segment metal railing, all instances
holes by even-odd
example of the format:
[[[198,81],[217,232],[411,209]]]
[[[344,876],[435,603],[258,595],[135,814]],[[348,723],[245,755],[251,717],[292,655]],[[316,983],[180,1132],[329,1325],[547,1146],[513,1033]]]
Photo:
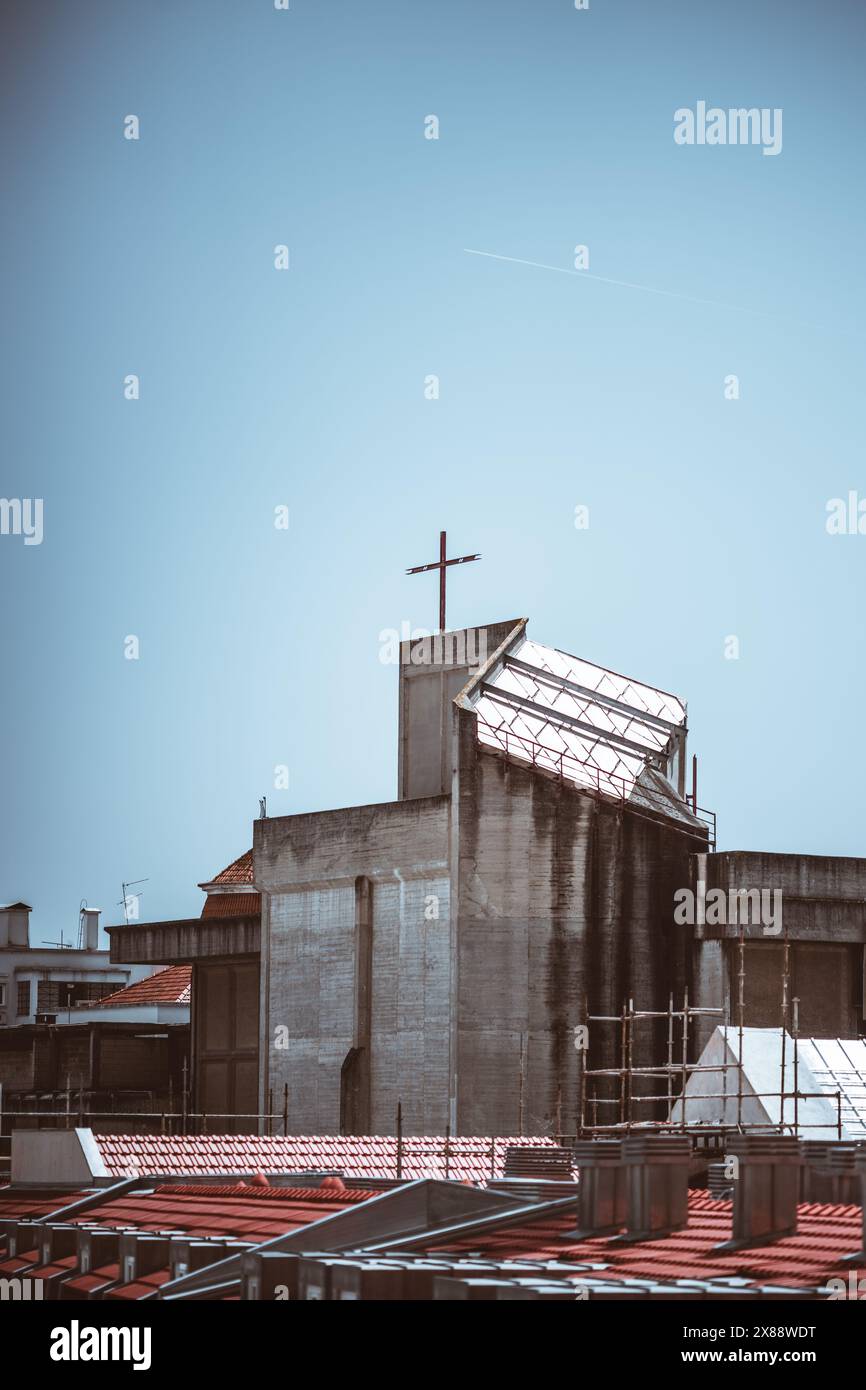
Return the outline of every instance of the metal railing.
[[[571,752],[555,748],[515,732],[502,725],[495,725],[478,715],[477,720],[480,742],[524,763],[554,775],[581,788],[615,800],[638,812],[632,796],[638,779],[605,770]],[[640,799],[653,811],[672,819],[670,801],[645,785],[639,785]],[[702,807],[692,808],[690,798],[685,798],[696,819],[707,827],[710,848],[714,850],[717,840],[716,814]]]

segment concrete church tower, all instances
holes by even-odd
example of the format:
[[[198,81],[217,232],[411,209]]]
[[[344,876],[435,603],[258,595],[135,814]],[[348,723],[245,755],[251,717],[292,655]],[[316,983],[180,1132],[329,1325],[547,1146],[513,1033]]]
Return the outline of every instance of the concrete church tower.
[[[689,855],[707,848],[707,830],[685,803],[685,707],[676,698],[530,641],[522,620],[405,643],[400,657],[398,801],[255,822],[255,883],[262,896],[262,1033],[260,1041],[260,1100],[289,1088],[289,1127],[295,1133],[392,1133],[398,1101],[402,1101],[405,1133],[529,1133],[576,1129],[579,1062],[572,1036],[585,1011],[617,1012],[625,996],[639,999],[643,1008],[666,1008],[669,990],[682,991],[690,942],[670,924],[673,893],[689,880]],[[593,1066],[616,1064],[600,1038],[593,1047]],[[647,1061],[657,1040],[646,1028]]]
[[[288,1126],[293,1133],[393,1133],[400,1101],[406,1134],[460,1134],[575,1133],[580,1109],[580,1060],[574,1031],[592,1014],[618,1020],[624,1005],[666,1015],[670,998],[698,1009],[688,1036],[693,1061],[718,1023],[740,1021],[749,1027],[780,1028],[782,999],[796,1002],[800,1032],[818,1038],[856,1038],[866,1018],[866,859],[714,850],[706,823],[686,795],[686,708],[677,697],[532,640],[523,619],[403,643],[400,662],[398,792],[394,802],[255,821],[254,848],[210,881],[201,918],[109,927],[113,963],[192,964],[193,1106],[246,1130],[287,1095]],[[629,1052],[632,1067],[657,1066],[667,1054],[667,1017],[635,1021]],[[620,1028],[610,1021],[590,1024],[588,1068],[622,1067]],[[619,1077],[596,1079],[589,1122],[619,1120]],[[770,923],[760,915],[743,925],[743,904],[779,901]],[[695,916],[682,919],[674,907],[684,893],[696,903]],[[653,1094],[659,1083],[633,1076],[633,1095]],[[732,907],[720,918],[709,907],[720,899]]]

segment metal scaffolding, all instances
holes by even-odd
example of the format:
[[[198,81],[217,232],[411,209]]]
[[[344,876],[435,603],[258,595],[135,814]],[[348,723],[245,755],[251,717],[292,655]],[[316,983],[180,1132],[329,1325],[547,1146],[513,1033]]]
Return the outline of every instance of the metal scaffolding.
[[[802,1129],[827,1127],[821,1120],[810,1124],[801,1121],[798,1102],[809,1099],[835,1100],[837,1138],[842,1139],[842,1089],[805,1092],[799,1089],[799,998],[790,999],[790,954],[787,936],[784,941],[780,1012],[781,1042],[780,1084],[778,1090],[757,1092],[749,1088],[749,1100],[779,1100],[779,1121],[747,1122],[743,1115],[744,1087],[743,1047],[745,1020],[745,940],[741,930],[738,943],[737,996],[737,1061],[705,1064],[689,1061],[689,1047],[694,1035],[693,1021],[702,1016],[717,1016],[727,1029],[731,1025],[724,1009],[691,1006],[686,988],[681,1008],[675,1008],[672,992],[666,1010],[636,1010],[633,999],[625,1000],[619,1015],[590,1014],[585,1001],[584,1020],[586,1024],[614,1025],[619,1029],[619,1066],[591,1069],[587,1064],[588,1048],[580,1051],[579,1108],[579,1136],[591,1136],[650,1129],[692,1135],[738,1133],[755,1131],[799,1134]],[[689,1122],[687,1114],[689,1079],[701,1073],[722,1073],[722,1091],[700,1092],[699,1100],[721,1100],[723,1116],[730,1100],[736,1098],[736,1120],[732,1123]],[[632,1062],[635,1024],[654,1020],[667,1022],[666,1062],[637,1068]],[[647,1105],[666,1106],[666,1119],[641,1118],[638,1107]],[[793,1088],[786,1088],[786,1047],[792,1037]],[[641,1079],[662,1082],[661,1092],[652,1086],[647,1094],[637,1093],[635,1082]],[[793,1124],[785,1120],[785,1101],[793,1104]],[[735,1091],[728,1086],[728,1072],[734,1072]],[[674,1104],[681,1104],[681,1116],[673,1118]],[[618,1111],[615,1119],[605,1119],[612,1106]],[[616,1094],[598,1094],[602,1086]]]

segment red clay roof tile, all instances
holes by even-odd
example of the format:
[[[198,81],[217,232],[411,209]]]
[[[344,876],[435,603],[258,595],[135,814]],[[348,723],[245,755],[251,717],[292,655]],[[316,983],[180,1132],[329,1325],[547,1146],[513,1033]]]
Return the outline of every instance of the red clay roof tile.
[[[261,914],[261,895],[257,892],[249,893],[208,893],[201,913],[202,919],[208,919],[241,916],[256,916]]]
[[[73,1224],[89,1225],[96,1222],[106,1226],[152,1232],[174,1230],[202,1236],[222,1236],[247,1238],[257,1243],[271,1236],[298,1229],[378,1194],[368,1192],[294,1188],[244,1188],[219,1186],[202,1188],[192,1185],[177,1185],[180,1190],[162,1189],[124,1194],[70,1218]]]
[[[94,1136],[108,1171],[114,1176],[220,1174],[228,1172],[288,1173],[294,1171],[337,1169],[352,1178],[376,1177],[395,1178],[397,1174],[397,1140],[389,1136],[207,1136],[203,1137],[163,1136],[152,1138],[98,1134]],[[506,1149],[516,1143],[538,1146],[554,1145],[552,1140],[542,1137],[528,1138],[450,1138],[446,1164],[444,1136],[422,1136],[403,1139],[401,1174],[406,1181],[428,1177],[484,1182],[503,1175]]]
[[[228,884],[253,884],[253,853],[252,849],[243,854],[216,875],[210,882]]]
[[[692,1192],[689,1199],[688,1228],[670,1235],[629,1245],[612,1245],[606,1236],[572,1243],[567,1234],[576,1225],[573,1213],[473,1234],[447,1242],[433,1240],[423,1248],[431,1254],[470,1252],[500,1259],[565,1260],[605,1267],[592,1272],[602,1279],[656,1278],[662,1280],[686,1278],[702,1280],[735,1276],[754,1284],[779,1283],[792,1286],[818,1287],[840,1272],[842,1257],[861,1247],[861,1207],[802,1203],[798,1210],[798,1233],[768,1244],[739,1251],[717,1252],[712,1248],[730,1238],[732,1203],[711,1199],[704,1193]]]
[[[94,1008],[105,1008],[165,1004],[189,1004],[192,969],[190,965],[176,965],[159,971],[149,977],[107,996],[90,1006]]]

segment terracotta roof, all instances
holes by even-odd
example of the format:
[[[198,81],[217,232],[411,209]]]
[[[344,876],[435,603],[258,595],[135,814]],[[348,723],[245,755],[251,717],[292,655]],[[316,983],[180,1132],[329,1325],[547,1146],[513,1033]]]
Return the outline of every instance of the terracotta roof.
[[[143,1232],[184,1231],[194,1238],[233,1238],[254,1246],[275,1236],[287,1234],[380,1194],[376,1192],[328,1188],[274,1188],[236,1183],[215,1185],[175,1184],[116,1196],[69,1219],[72,1224],[97,1225],[102,1229],[132,1229]],[[168,1266],[140,1275],[137,1280],[122,1284],[120,1269],[116,1261],[63,1282],[67,1295],[99,1293],[106,1299],[129,1301],[151,1296],[171,1277]],[[74,1269],[78,1260],[73,1256],[64,1266]]]
[[[249,850],[225,868],[210,881],[215,884],[240,885],[253,883],[253,851]]]
[[[22,1220],[47,1216],[88,1194],[84,1191],[70,1192],[59,1190],[50,1193],[28,1192],[17,1190],[8,1185],[0,1188],[0,1219],[18,1219]]]
[[[159,1194],[196,1197],[216,1197],[239,1196],[246,1200],[261,1201],[288,1200],[333,1206],[335,1201],[344,1207],[365,1201],[372,1196],[381,1194],[377,1192],[346,1188],[340,1191],[328,1187],[302,1188],[252,1186],[242,1181],[229,1184],[182,1184],[160,1185],[156,1190]]]
[[[166,1004],[189,1004],[192,968],[188,964],[169,967],[110,995],[89,1006],[95,1008],[106,1008]]]
[[[65,1282],[65,1289],[88,1296],[95,1290],[102,1289],[107,1285],[116,1281],[119,1277],[120,1270],[118,1263],[111,1263],[100,1267],[87,1274],[78,1275]]]
[[[336,1170],[354,1179],[397,1177],[397,1140],[390,1136],[256,1136],[214,1135],[199,1137],[94,1134],[94,1138],[110,1175],[118,1177],[141,1175],[198,1175],[253,1172],[272,1173]],[[474,1138],[458,1137],[449,1139],[448,1177],[479,1182],[503,1176],[506,1151],[509,1145],[556,1146],[548,1138]],[[401,1176],[406,1180],[446,1177],[443,1136],[403,1138]]]
[[[63,1258],[52,1261],[44,1265],[38,1265],[29,1269],[28,1273],[29,1279],[41,1279],[46,1280],[56,1275],[60,1275],[77,1269],[78,1259],[76,1253]]]
[[[801,1204],[798,1210],[798,1233],[761,1246],[720,1254],[712,1249],[731,1236],[732,1203],[713,1199],[703,1192],[690,1192],[688,1228],[667,1236],[623,1245],[612,1245],[606,1236],[575,1242],[567,1239],[577,1220],[574,1212],[511,1226],[503,1225],[445,1242],[433,1240],[423,1246],[426,1253],[474,1253],[491,1258],[571,1261],[594,1268],[574,1272],[575,1281],[585,1277],[619,1281],[633,1279],[667,1282],[682,1279],[701,1281],[743,1279],[749,1287],[768,1284],[795,1287],[818,1287],[843,1272],[842,1258],[861,1247],[861,1207],[824,1204]]]
[[[165,1267],[157,1271],[143,1275],[136,1281],[105,1292],[104,1299],[110,1301],[136,1301],[152,1294],[170,1279],[170,1267]]]
[[[206,919],[240,916],[261,915],[261,895],[257,892],[249,893],[209,893],[206,897],[201,916]]]
[[[40,1251],[35,1248],[31,1250],[23,1252],[15,1257],[11,1257],[0,1262],[0,1277],[12,1277],[34,1265],[40,1257]]]
[[[380,1193],[296,1188],[250,1189],[227,1196],[222,1189],[183,1188],[179,1191],[165,1190],[134,1192],[112,1198],[69,1219],[72,1224],[99,1225],[103,1228],[132,1228],[144,1232],[183,1231],[197,1237],[230,1237],[257,1244],[271,1237],[293,1231]]]

